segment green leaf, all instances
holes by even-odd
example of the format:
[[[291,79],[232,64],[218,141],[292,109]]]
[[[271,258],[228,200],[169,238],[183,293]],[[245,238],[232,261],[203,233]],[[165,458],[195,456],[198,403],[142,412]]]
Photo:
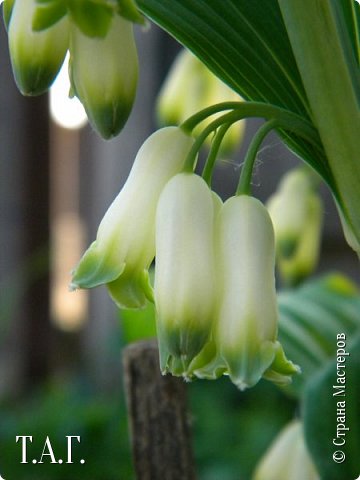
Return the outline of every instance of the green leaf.
[[[61,1],[55,0],[43,5],[37,7],[34,16],[32,20],[32,29],[35,31],[39,31],[44,30],[50,27],[59,21],[63,17],[66,15],[67,11],[66,5]]]
[[[314,376],[306,388],[303,409],[306,441],[321,478],[328,480],[351,479],[357,478],[360,472],[359,456],[360,446],[360,405],[359,401],[360,395],[360,335],[350,343],[350,337],[346,337],[344,348],[342,339],[338,341],[339,355]],[[339,459],[342,451],[346,457],[342,463],[334,462],[333,454]],[[337,376],[337,368],[339,364],[339,372],[345,372],[345,377]],[[345,384],[339,383],[338,378],[345,378]],[[344,356],[341,348],[348,352],[349,356]],[[333,387],[339,385],[339,390]]]
[[[71,0],[68,4],[69,11],[73,20],[81,31],[86,35],[90,37],[105,37],[107,33],[115,10],[104,2],[100,2],[96,0]]]
[[[309,120],[311,116],[307,97],[299,73],[277,1],[246,0],[138,0],[139,8],[152,19],[198,56],[216,75],[247,100],[265,102],[279,106],[298,114]],[[290,149],[313,166],[331,187],[335,191],[335,185],[321,145],[318,150],[294,134],[286,134],[280,132]]]
[[[346,22],[347,30],[349,33],[354,56],[357,60],[358,67],[360,64],[360,4],[352,0],[340,0],[338,3],[339,8],[341,8]]]
[[[302,0],[302,2],[283,0],[278,0],[286,24],[293,50],[306,90],[313,115],[313,120],[319,132],[329,167],[335,180],[333,190],[346,223],[352,235],[360,244],[360,219],[358,207],[360,200],[360,165],[359,161],[360,139],[360,80],[358,59],[355,55],[347,25],[344,3],[337,0]]]
[[[354,284],[340,274],[331,274],[306,283],[302,286],[292,291],[286,291],[279,294],[279,307],[280,311],[279,330],[279,338],[289,359],[299,365],[302,370],[302,374],[295,377],[289,390],[299,396],[301,395],[307,382],[326,364],[333,359],[336,352],[336,335],[340,332],[345,331],[349,338],[360,331],[360,293]]]

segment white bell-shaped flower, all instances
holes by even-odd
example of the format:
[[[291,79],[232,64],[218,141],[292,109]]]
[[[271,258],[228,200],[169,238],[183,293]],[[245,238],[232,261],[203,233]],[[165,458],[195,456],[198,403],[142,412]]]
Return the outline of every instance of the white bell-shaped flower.
[[[27,95],[38,95],[48,90],[58,73],[64,61],[67,50],[69,46],[69,23],[66,15],[49,28],[41,31],[34,31],[32,28],[32,20],[38,4],[37,0],[16,0],[12,8],[8,31],[10,55],[14,77],[17,85],[22,94]]]
[[[118,134],[129,116],[135,96],[138,76],[138,64],[137,53],[133,31],[133,23],[118,15],[114,15],[107,33],[105,37],[90,37],[86,35],[74,24],[71,31],[69,72],[74,94],[80,99],[94,128],[105,138],[110,138]]]
[[[225,202],[219,215],[217,229],[217,274],[218,292],[217,325],[215,340],[218,346],[218,352],[225,364],[232,381],[241,389],[253,386],[264,376],[275,382],[284,383],[288,382],[291,374],[296,372],[297,368],[285,358],[281,346],[277,340],[277,330],[278,314],[274,275],[275,261],[275,251],[274,232],[270,217],[265,207],[258,199],[245,195],[230,198]]]
[[[195,174],[181,173],[170,180],[162,192],[157,209],[156,225],[155,303],[157,311],[157,326],[159,342],[161,369],[163,373],[170,372],[177,375],[189,376],[188,367],[193,358],[198,354],[209,338],[213,326],[215,298],[214,229],[214,199],[211,191],[203,179]]]
[[[179,127],[167,127],[157,131],[147,139],[138,152],[131,171],[124,186],[109,208],[100,224],[96,240],[87,250],[73,273],[71,288],[90,288],[103,284],[107,284],[111,296],[120,307],[134,308],[144,306],[147,297],[152,298],[152,291],[148,278],[148,269],[155,255],[155,220],[157,203],[162,190],[170,178],[182,170],[185,159],[193,143],[193,139],[187,135]]]

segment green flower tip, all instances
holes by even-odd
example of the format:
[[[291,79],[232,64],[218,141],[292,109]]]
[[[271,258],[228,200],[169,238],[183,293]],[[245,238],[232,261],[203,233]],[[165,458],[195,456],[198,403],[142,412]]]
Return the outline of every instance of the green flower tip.
[[[71,30],[69,75],[71,81],[72,91],[82,103],[93,127],[103,138],[108,139],[117,135],[127,121],[135,98],[138,75],[138,63],[137,52],[131,23],[118,15],[114,15],[109,26],[106,36],[90,38],[79,29],[75,28]]]
[[[37,8],[37,4],[35,0],[18,0],[14,3],[10,2],[7,6],[8,35],[9,39],[9,49],[13,72],[17,86],[23,95],[39,95],[47,91],[55,79],[63,63],[69,44],[69,23],[67,17],[63,18],[55,24],[48,28],[39,32],[33,30],[31,21]]]
[[[69,287],[71,291],[81,288],[91,288],[114,281],[121,275],[125,268],[125,263],[119,264],[111,261],[110,251],[109,255],[105,255],[98,248],[95,240],[84,254],[79,263],[72,272],[72,280]]]
[[[157,330],[160,348],[160,368],[163,374],[170,373],[176,376],[181,376],[189,381],[194,376],[190,366],[194,358],[198,355],[205,343],[209,334],[209,331],[193,328],[175,327],[171,328],[163,326],[161,321],[157,321]]]
[[[147,301],[154,302],[153,291],[150,281],[149,272],[145,269],[139,272],[134,272],[132,269],[125,266],[125,268],[119,277],[114,281],[107,284],[108,291],[110,296],[117,306],[122,309],[138,309],[145,308],[147,304]]]
[[[13,74],[17,86],[22,95],[27,96],[37,96],[47,92],[55,79],[59,71],[59,65],[52,65],[48,64],[46,65],[24,62],[20,65],[13,64]]]
[[[285,353],[279,341],[275,342],[275,356],[273,361],[271,365],[265,372],[263,376],[266,379],[280,386],[285,386],[291,383],[293,375],[301,373],[301,368],[286,358]]]
[[[90,122],[94,129],[106,140],[113,138],[118,135],[126,123],[131,112],[134,98],[135,96],[135,88],[134,93],[123,98],[119,97],[106,104],[96,105],[91,105],[91,100],[87,103],[84,104]]]

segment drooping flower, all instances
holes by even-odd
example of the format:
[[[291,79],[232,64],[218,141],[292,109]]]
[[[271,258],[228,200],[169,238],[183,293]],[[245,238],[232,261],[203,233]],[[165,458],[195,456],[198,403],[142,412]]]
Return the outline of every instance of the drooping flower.
[[[157,313],[157,326],[159,342],[161,371],[165,373],[169,371],[174,374],[188,377],[188,367],[192,360],[201,350],[209,338],[213,325],[215,298],[214,243],[214,201],[211,191],[203,179],[195,174],[181,173],[170,180],[164,189],[159,200],[156,218],[156,257],[154,294]]]
[[[322,223],[322,202],[314,187],[312,179],[308,172],[301,169],[294,169],[285,175],[276,193],[266,202],[274,225],[276,244],[277,265],[283,281],[288,284],[294,284],[313,272],[317,264],[320,246]]]
[[[263,204],[255,198],[245,195],[230,198],[225,202],[219,215],[217,229],[217,274],[218,290],[217,322],[215,337],[219,355],[226,367],[232,381],[241,389],[253,386],[263,376],[277,383],[286,383],[290,381],[290,376],[299,369],[286,359],[281,346],[277,339],[277,330],[278,314],[274,275],[275,249],[273,228],[269,214]]]
[[[148,277],[148,268],[155,256],[155,219],[157,203],[161,192],[170,178],[182,170],[185,159],[194,141],[178,127],[167,127],[157,131],[147,139],[138,152],[131,171],[124,186],[109,208],[100,224],[96,239],[85,253],[73,274],[71,288],[90,288],[103,284],[107,284],[111,296],[120,307],[134,308],[143,306],[148,298],[152,298],[152,291]]]
[[[32,21],[37,5],[37,0],[16,0],[8,16],[10,19],[8,27],[8,32],[10,56],[14,77],[17,85],[22,94],[27,95],[38,95],[48,90],[55,79],[63,63],[69,44],[69,24],[67,16],[63,17],[53,25],[46,29],[41,31],[34,31],[32,28]]]
[[[133,23],[118,15],[114,15],[107,33],[105,37],[91,37],[86,35],[74,24],[71,30],[70,51],[70,77],[74,94],[78,97],[84,106],[90,121],[94,128],[105,138],[110,138],[118,134],[129,116],[135,97],[138,73],[138,65],[137,52],[133,32]]]
[[[295,420],[286,426],[280,433],[261,460],[254,474],[253,480],[321,480],[316,470],[305,443],[302,424],[299,420]]]

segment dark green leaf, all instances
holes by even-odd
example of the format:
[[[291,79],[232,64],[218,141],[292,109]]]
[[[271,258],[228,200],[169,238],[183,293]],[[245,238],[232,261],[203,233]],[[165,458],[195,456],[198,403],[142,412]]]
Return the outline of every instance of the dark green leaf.
[[[350,337],[346,337],[344,350],[350,354],[344,358],[341,350],[337,358],[328,364],[312,378],[306,389],[303,409],[306,441],[322,479],[329,480],[356,479],[360,473],[359,457],[360,445],[360,385],[359,381],[360,375],[360,336],[350,343]],[[345,368],[340,367],[339,372],[345,371],[345,386],[337,381],[337,366],[345,364]],[[333,460],[333,455],[340,459],[342,451],[346,457],[340,464]],[[337,389],[333,387],[338,385],[342,388]],[[339,345],[344,345],[339,341]]]
[[[215,74],[247,100],[259,101],[277,105],[310,119],[311,115],[306,95],[293,54],[277,1],[247,0],[138,0],[138,5],[142,11],[198,56]],[[328,169],[326,160],[321,144],[318,150],[294,134],[280,133],[290,149],[313,166],[331,187],[335,191],[335,185]]]
[[[336,2],[337,8],[341,9],[346,25],[346,29],[349,34],[354,55],[357,61],[358,66],[360,66],[360,4],[353,0],[341,0]]]

